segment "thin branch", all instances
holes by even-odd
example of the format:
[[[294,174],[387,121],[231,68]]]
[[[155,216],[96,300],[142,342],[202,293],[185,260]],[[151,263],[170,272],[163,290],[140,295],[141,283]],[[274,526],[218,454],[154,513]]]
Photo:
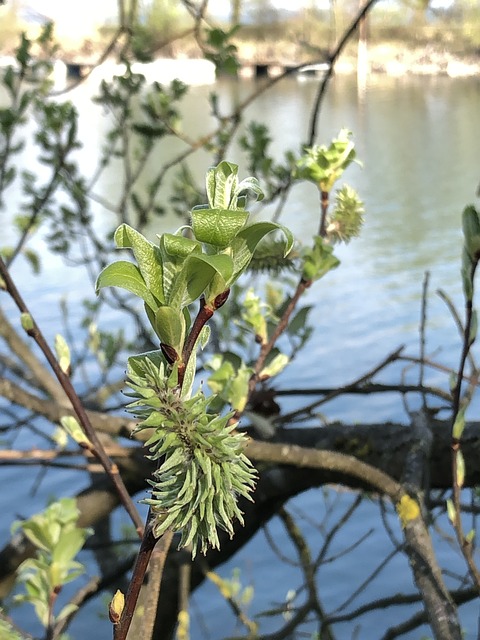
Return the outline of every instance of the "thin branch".
[[[298,416],[309,412],[313,409],[337,397],[357,388],[361,387],[362,384],[367,382],[380,371],[393,362],[398,361],[405,346],[402,345],[386,356],[382,361],[369,371],[350,383],[334,390],[329,393],[324,397],[317,401],[298,410],[289,413],[282,417],[282,422],[291,420]]]
[[[20,312],[28,315],[31,320],[32,328],[26,332],[33,339],[40,348],[69,399],[83,429],[92,446],[92,451],[99,460],[113,483],[125,508],[136,528],[140,537],[143,532],[143,522],[123,482],[116,464],[106,455],[102,445],[77,394],[69,377],[61,368],[43,334],[35,322],[26,304],[20,294],[3,261],[0,256],[0,274],[5,284],[7,291],[12,298]]]
[[[335,63],[341,54],[346,45],[355,32],[359,24],[364,17],[373,6],[377,0],[367,0],[363,6],[362,6],[350,25],[343,35],[339,43],[329,57],[329,67],[318,90],[313,107],[309,130],[309,136],[307,146],[312,146],[316,138],[318,121],[321,104],[327,89],[330,80],[333,75]]]

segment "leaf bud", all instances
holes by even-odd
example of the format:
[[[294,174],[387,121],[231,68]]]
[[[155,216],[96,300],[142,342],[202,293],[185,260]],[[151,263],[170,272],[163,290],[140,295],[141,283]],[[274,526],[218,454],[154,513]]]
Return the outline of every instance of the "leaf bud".
[[[114,595],[109,605],[109,618],[112,623],[116,624],[120,621],[121,615],[123,611],[125,603],[125,598],[123,593],[119,590],[117,590]]]
[[[213,309],[216,310],[223,306],[229,297],[230,290],[229,288],[224,291],[218,295],[216,297],[213,302]]]
[[[34,330],[34,324],[32,316],[28,313],[22,313],[21,316],[21,323],[22,327],[26,332],[27,334],[32,335]]]
[[[464,209],[462,217],[462,223],[466,249],[470,256],[477,262],[480,257],[480,224],[479,215],[474,206],[469,206]]]
[[[175,349],[172,346],[162,343],[161,342],[160,347],[165,358],[169,364],[174,364],[179,358],[179,356]]]

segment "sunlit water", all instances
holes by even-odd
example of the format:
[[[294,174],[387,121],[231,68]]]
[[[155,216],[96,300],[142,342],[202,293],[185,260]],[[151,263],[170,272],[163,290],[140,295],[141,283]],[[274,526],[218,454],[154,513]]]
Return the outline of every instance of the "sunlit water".
[[[459,278],[460,218],[463,207],[473,201],[480,176],[480,81],[439,78],[391,78],[371,77],[365,93],[359,94],[354,78],[339,77],[333,81],[321,113],[318,140],[327,143],[343,126],[352,129],[363,168],[353,166],[345,177],[365,201],[366,223],[361,237],[338,251],[342,266],[308,291],[307,302],[315,305],[310,318],[315,331],[308,347],[278,380],[277,387],[335,386],[347,383],[369,370],[402,343],[410,355],[418,354],[418,332],[422,286],[425,270],[430,270],[427,349],[443,364],[456,365],[459,343],[454,324],[434,290],[442,288],[461,306],[461,286]],[[341,530],[329,555],[333,555],[371,531],[357,553],[322,568],[319,574],[321,602],[328,613],[349,597],[391,550],[375,504],[366,500],[350,525]],[[297,147],[307,134],[310,111],[317,88],[316,82],[287,79],[267,92],[249,107],[245,118],[267,123],[271,130],[275,155]],[[284,603],[287,590],[301,586],[299,572],[278,560],[262,532],[219,572],[228,577],[234,567],[240,567],[244,584],[253,583],[255,594],[252,614]],[[65,294],[72,303],[88,294],[83,275],[62,265],[58,258],[44,255],[42,277],[32,278],[22,263],[14,268],[18,284],[48,337],[53,337],[61,317],[57,296]],[[11,498],[2,498],[3,514],[0,526],[3,541],[8,538],[8,525],[14,515],[29,516],[49,497],[73,493],[83,485],[72,471],[50,472],[42,479],[35,496],[28,495],[38,478],[36,469],[1,468],[2,486],[12,487]],[[321,409],[328,420],[339,419],[352,423],[407,419],[400,397],[393,394],[362,398],[347,396]],[[235,634],[234,618],[211,584],[204,586],[194,596],[192,608],[192,638],[219,638]],[[318,196],[313,186],[294,187],[281,219],[306,243],[318,229]],[[86,171],[92,170],[107,123],[100,110],[90,104],[91,87],[86,86],[76,91],[75,100],[82,116],[81,138],[85,147],[79,159]],[[412,591],[411,574],[403,557],[396,556],[371,585],[354,600],[352,607],[393,592]],[[332,498],[313,490],[295,500],[293,507],[309,514],[302,526],[314,550],[320,548],[321,534],[314,524],[321,521]],[[208,132],[213,125],[205,99],[213,87],[195,87],[186,101],[186,132],[192,135]],[[397,608],[359,619],[358,639],[381,637],[386,628],[408,617],[405,608]],[[71,628],[72,637],[108,638],[109,622],[98,619],[100,605],[94,602]],[[254,89],[255,84],[246,81],[238,83],[220,82],[221,109],[236,103]],[[112,199],[118,190],[119,174],[114,170],[107,172],[96,190],[100,196]],[[271,522],[270,533],[284,554],[296,557],[278,521]],[[442,563],[463,572],[461,560],[444,545],[439,551]],[[476,636],[476,605],[465,611],[463,620],[470,639]],[[191,167],[200,180],[210,159],[202,152],[196,156]],[[403,370],[398,364],[378,376],[383,382],[398,382]],[[334,504],[332,514],[341,513],[354,497],[343,492]],[[262,633],[278,629],[280,619],[262,618]],[[354,625],[338,627],[338,638],[353,638]],[[227,158],[243,166],[246,160],[235,146]],[[430,373],[431,384],[448,384],[443,376]],[[282,401],[286,410],[299,407],[299,400]],[[7,244],[10,235],[7,227],[0,239]],[[419,638],[422,634],[416,629],[408,638]],[[26,626],[32,621],[27,611],[24,615]],[[167,216],[168,223],[174,229],[176,222]],[[11,201],[4,218],[13,210]],[[410,398],[411,409],[419,401]],[[108,217],[100,225],[112,224]]]

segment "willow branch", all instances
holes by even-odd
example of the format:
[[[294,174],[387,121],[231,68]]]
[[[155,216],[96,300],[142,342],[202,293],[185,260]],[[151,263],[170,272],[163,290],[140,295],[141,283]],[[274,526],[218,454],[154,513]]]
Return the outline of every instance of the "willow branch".
[[[0,256],[0,274],[5,284],[7,291],[12,298],[21,313],[26,314],[31,318],[32,328],[26,332],[32,337],[43,353],[54,372],[56,377],[69,399],[81,425],[88,439],[92,445],[92,450],[102,465],[116,489],[125,508],[141,537],[143,530],[143,522],[127,490],[121,477],[117,466],[106,454],[102,445],[76,392],[70,379],[62,369],[44,336],[35,322],[26,304],[20,294],[3,261]]]

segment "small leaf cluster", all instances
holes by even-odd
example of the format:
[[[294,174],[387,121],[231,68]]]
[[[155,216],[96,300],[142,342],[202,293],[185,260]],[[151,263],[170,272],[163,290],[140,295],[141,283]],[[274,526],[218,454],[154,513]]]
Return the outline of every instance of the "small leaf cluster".
[[[232,413],[223,416],[209,413],[209,405],[213,402],[200,391],[187,400],[179,391],[177,370],[174,366],[168,376],[167,369],[158,352],[129,358],[128,374],[131,397],[136,399],[129,404],[129,410],[142,420],[136,430],[155,429],[146,444],[150,452],[149,458],[161,462],[151,481],[151,497],[144,500],[151,508],[154,517],[153,528],[155,536],[160,536],[168,529],[182,532],[179,548],[191,544],[194,556],[198,547],[204,554],[208,547],[219,548],[218,526],[233,537],[233,520],[237,519],[243,524],[242,514],[237,504],[238,495],[250,499],[250,494],[255,484],[255,471],[244,453],[245,436],[235,431],[235,424],[229,424]]]
[[[331,141],[330,147],[314,145],[316,146],[306,148],[302,156],[297,162],[296,178],[306,180],[314,183],[320,191],[330,193],[335,183],[342,175],[348,167],[356,158],[356,153],[353,141],[351,139],[351,132],[346,129],[342,129],[339,133],[337,138]]]
[[[213,372],[209,377],[207,383],[209,387],[215,395],[216,400],[212,400],[212,405],[220,409],[226,404],[230,405],[235,411],[242,412],[245,408],[247,402],[248,396],[249,381],[255,370],[246,364],[237,354],[230,353],[224,355],[216,354],[206,363],[206,367]]]
[[[327,273],[338,266],[340,262],[333,254],[333,250],[332,246],[328,244],[326,240],[320,236],[315,236],[313,246],[304,252],[304,261],[302,274],[302,278],[308,282],[312,282],[321,278]]]
[[[53,618],[51,610],[52,600],[65,584],[69,583],[84,572],[84,566],[74,559],[83,546],[86,538],[91,533],[88,529],[77,527],[79,514],[74,498],[63,498],[57,502],[52,503],[48,508],[27,520],[14,523],[13,530],[21,528],[26,536],[37,548],[36,557],[23,562],[19,570],[19,580],[25,584],[26,593],[17,595],[15,600],[19,602],[28,602],[33,605],[37,616],[42,625],[46,628],[51,624],[52,620],[59,621],[77,609],[76,605],[68,604]]]
[[[329,147],[323,146],[316,146],[305,149],[303,154],[296,163],[295,178],[313,182],[321,192],[324,221],[325,223],[322,234],[331,242],[343,242],[347,243],[354,237],[358,236],[364,221],[364,206],[357,193],[353,188],[345,184],[335,192],[335,204],[332,212],[327,211],[330,194],[335,184],[341,177],[350,164],[356,160],[356,153],[350,131],[342,128],[337,138],[332,141]]]
[[[205,39],[208,49],[204,50],[204,54],[206,59],[214,63],[218,72],[226,73],[231,75],[235,75],[240,67],[240,64],[237,58],[237,47],[229,41],[239,29],[239,25],[235,25],[230,29],[225,31],[217,27],[211,28],[207,28],[205,33],[206,37]]]
[[[212,313],[226,301],[230,288],[246,269],[251,261],[257,246],[266,235],[273,231],[281,230],[286,238],[284,253],[288,254],[293,244],[293,237],[290,231],[277,223],[265,221],[248,225],[247,197],[250,192],[258,199],[263,195],[256,179],[248,178],[239,182],[237,165],[223,162],[207,171],[206,184],[208,204],[194,207],[191,213],[191,226],[181,228],[174,234],[165,233],[160,236],[158,246],[127,225],[121,225],[114,234],[117,247],[132,249],[137,265],[127,261],[121,261],[110,264],[98,276],[96,288],[115,286],[121,287],[139,296],[144,302],[147,315],[151,324],[171,362],[182,363],[183,351],[191,322],[187,307],[198,298],[203,297],[205,307]],[[187,230],[190,238],[183,234]]]

